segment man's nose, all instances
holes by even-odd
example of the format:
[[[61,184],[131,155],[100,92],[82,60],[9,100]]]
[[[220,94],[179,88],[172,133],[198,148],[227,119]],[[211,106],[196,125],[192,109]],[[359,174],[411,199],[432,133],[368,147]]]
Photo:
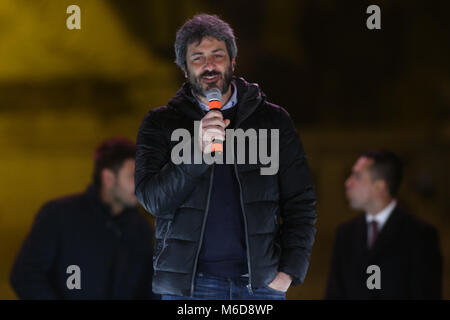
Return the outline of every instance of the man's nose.
[[[206,62],[205,69],[208,71],[213,71],[215,68],[214,59],[213,61],[213,56],[209,56],[211,57],[207,57]]]
[[[346,188],[349,188],[351,184],[351,177],[350,177],[348,178],[347,178],[344,184]]]

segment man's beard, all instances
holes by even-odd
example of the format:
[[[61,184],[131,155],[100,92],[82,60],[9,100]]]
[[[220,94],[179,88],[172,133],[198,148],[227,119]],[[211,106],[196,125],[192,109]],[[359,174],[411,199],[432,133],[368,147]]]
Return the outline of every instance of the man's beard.
[[[201,82],[201,78],[205,76],[212,76],[219,75],[222,79],[222,86],[218,89],[220,89],[222,94],[225,94],[228,90],[232,79],[233,73],[231,63],[223,75],[222,73],[215,71],[210,71],[212,72],[207,71],[203,73],[197,77],[188,70],[188,80],[191,85],[193,90],[195,94],[205,98],[205,91],[206,91],[212,88],[219,88],[214,84],[209,85],[204,91]]]
[[[136,201],[129,196],[122,190],[121,190],[116,181],[114,188],[111,192],[113,200],[114,201],[124,207],[124,210],[128,209],[137,208],[138,205]]]

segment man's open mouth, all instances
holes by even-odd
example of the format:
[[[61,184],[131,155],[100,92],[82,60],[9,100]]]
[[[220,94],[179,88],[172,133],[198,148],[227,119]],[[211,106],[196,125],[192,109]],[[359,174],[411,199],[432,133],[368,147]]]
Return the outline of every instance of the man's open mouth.
[[[220,75],[216,75],[218,74],[214,75],[202,76],[202,78],[204,81],[209,83],[218,81],[220,79]]]

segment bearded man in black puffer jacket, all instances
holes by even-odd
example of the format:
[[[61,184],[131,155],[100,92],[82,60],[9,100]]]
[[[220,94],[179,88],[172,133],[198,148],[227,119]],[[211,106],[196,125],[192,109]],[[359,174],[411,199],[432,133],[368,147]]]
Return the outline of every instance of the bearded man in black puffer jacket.
[[[285,299],[285,294],[290,285],[297,285],[304,281],[314,240],[316,216],[314,186],[301,141],[287,112],[282,108],[269,102],[257,84],[252,84],[233,76],[237,51],[234,34],[229,25],[216,16],[200,14],[187,21],[178,31],[175,44],[176,62],[184,72],[187,81],[167,105],[150,111],[146,116],[139,130],[137,141],[135,184],[136,196],[145,209],[156,217],[156,238],[153,262],[153,290],[165,299]],[[221,109],[209,111],[207,95],[213,87],[221,91]],[[214,152],[213,145],[219,140],[223,141],[223,153]],[[259,159],[255,160],[255,140],[258,144]],[[263,154],[270,149],[270,164]]]

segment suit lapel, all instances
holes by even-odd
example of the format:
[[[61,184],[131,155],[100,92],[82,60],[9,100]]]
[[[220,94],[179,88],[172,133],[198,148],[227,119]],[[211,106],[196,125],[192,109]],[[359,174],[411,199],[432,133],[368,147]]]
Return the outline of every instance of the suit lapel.
[[[357,252],[360,256],[360,260],[359,258],[358,261],[364,261],[366,260],[368,255],[367,240],[367,230],[365,216],[363,213],[358,220],[357,226],[356,239],[354,239],[355,243],[355,245],[357,248]]]

